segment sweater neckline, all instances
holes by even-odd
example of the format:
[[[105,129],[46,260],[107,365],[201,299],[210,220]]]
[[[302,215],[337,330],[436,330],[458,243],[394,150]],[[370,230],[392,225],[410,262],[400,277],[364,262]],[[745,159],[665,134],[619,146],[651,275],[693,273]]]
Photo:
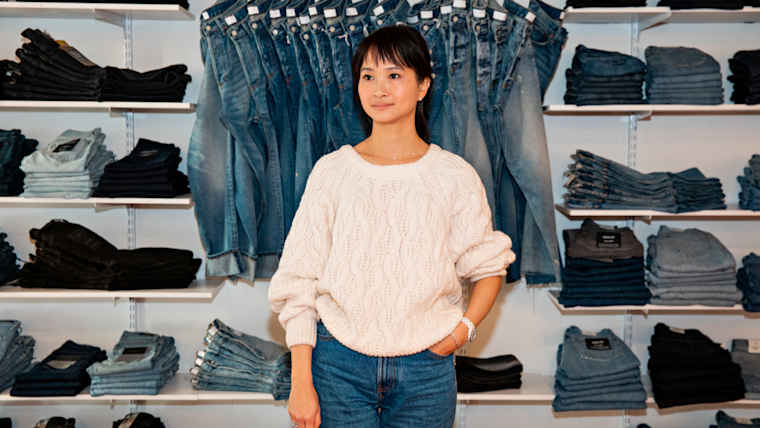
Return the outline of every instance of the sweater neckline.
[[[395,177],[414,175],[432,166],[442,149],[436,144],[430,143],[428,150],[419,160],[410,163],[394,165],[376,165],[366,160],[350,145],[343,145],[340,149],[349,162],[359,168],[362,173],[366,173],[374,176],[390,178],[397,178]]]

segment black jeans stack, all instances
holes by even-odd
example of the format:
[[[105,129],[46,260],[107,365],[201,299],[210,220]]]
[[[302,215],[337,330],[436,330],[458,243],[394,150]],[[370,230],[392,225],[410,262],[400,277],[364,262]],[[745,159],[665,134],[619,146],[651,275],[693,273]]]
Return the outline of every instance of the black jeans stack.
[[[725,210],[727,207],[724,201],[725,195],[722,190],[722,184],[718,178],[707,178],[698,168],[692,168],[681,172],[670,174],[676,191],[677,212],[689,212],[705,210]]]
[[[760,211],[760,154],[755,154],[749,161],[749,166],[744,168],[744,176],[738,176],[737,179],[741,186],[741,191],[739,195],[740,199],[740,208],[747,210]]]
[[[743,292],[744,296],[742,300],[742,304],[745,311],[750,312],[760,312],[760,257],[754,253],[751,253],[742,259],[743,267],[738,270],[737,277],[737,286]]]
[[[194,259],[191,251],[166,248],[141,248],[133,250],[119,250],[98,235],[82,226],[61,220],[53,220],[41,229],[31,229],[30,235],[36,246],[36,255],[30,255],[31,263],[26,263],[21,271],[20,286],[27,288],[54,288],[115,290],[166,289],[187,288],[194,279],[201,263],[200,259]]]
[[[651,339],[649,369],[653,387],[654,398],[659,408],[665,408],[690,404],[724,402],[744,399],[745,386],[741,376],[741,367],[732,362],[730,353],[695,329],[684,330],[658,323],[655,327],[655,332]]]
[[[128,156],[112,164],[106,166],[104,175],[100,178],[100,184],[92,196],[105,197],[133,197],[156,198],[169,198],[189,193],[187,176],[176,170],[181,160],[180,149],[172,144],[166,144],[140,138],[136,147]]]
[[[73,418],[53,417],[51,418],[42,420],[37,423],[34,428],[76,428],[76,420]]]
[[[591,49],[579,44],[576,49],[571,68],[566,71],[567,89],[564,99],[566,104],[585,105],[632,104],[644,104],[643,91],[644,73],[647,67],[640,59],[620,53]]]
[[[648,302],[651,295],[645,284],[645,276],[643,256],[644,252],[643,245],[638,240],[631,229],[602,226],[587,218],[583,223],[581,229],[565,230],[563,236],[566,248],[566,264],[562,275],[563,287],[558,301],[567,307],[578,306],[643,305]]]
[[[746,0],[660,0],[657,6],[668,7],[673,10],[692,9],[701,9],[705,8],[712,9],[719,9],[734,10],[743,8]]]
[[[760,104],[760,50],[755,50],[751,51],[740,51],[735,54],[733,58],[729,59],[729,67],[734,74],[727,78],[734,84],[734,90],[731,99],[736,104],[744,104],[753,105]],[[758,2],[758,7],[760,7],[760,2]]]
[[[20,170],[20,165],[23,158],[34,152],[38,144],[38,140],[26,139],[20,130],[4,130],[0,129],[0,196],[16,196],[23,192],[23,185],[25,176],[24,172]]]
[[[18,375],[11,391],[11,396],[74,396],[78,394],[85,388],[90,385],[91,380],[86,370],[91,365],[106,359],[106,352],[95,346],[81,345],[69,340],[38,364],[33,366],[30,370]]]
[[[17,263],[17,258],[14,251],[14,247],[12,246],[6,241],[7,235],[6,233],[0,233],[0,285],[4,285],[18,278],[19,271]]]
[[[566,0],[566,7],[580,8],[589,7],[646,7],[646,0]]]
[[[6,61],[2,65],[10,74],[10,78],[2,83],[2,97],[7,99],[77,101],[133,101],[156,102],[181,102],[184,96],[186,87],[191,80],[185,65],[173,65],[157,70],[140,73],[132,70],[109,67],[100,67],[88,60],[69,46],[61,46],[49,36],[38,30],[26,29],[21,34],[32,42],[25,44],[15,52],[21,62]]]
[[[471,392],[480,392],[509,389],[517,389],[521,387],[521,375],[523,367],[520,361],[514,355],[504,355],[495,357],[483,359],[469,357],[457,356],[455,360],[456,368],[457,391],[466,393]]]
[[[165,428],[165,425],[161,422],[160,418],[155,417],[150,414],[141,412],[139,413],[133,413],[126,415],[123,419],[115,421],[112,426],[114,428]]]
[[[12,428],[12,423],[10,418],[0,418],[0,428]]]

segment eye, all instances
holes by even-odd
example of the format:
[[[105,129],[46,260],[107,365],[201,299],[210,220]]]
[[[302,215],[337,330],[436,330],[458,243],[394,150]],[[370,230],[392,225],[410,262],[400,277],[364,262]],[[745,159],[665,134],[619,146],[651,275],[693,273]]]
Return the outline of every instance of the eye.
[[[390,76],[391,79],[395,79],[400,77],[400,75],[396,73],[392,73]]]
[[[362,76],[362,79],[365,80],[372,80],[373,78],[372,76],[368,75],[366,75],[366,74]]]

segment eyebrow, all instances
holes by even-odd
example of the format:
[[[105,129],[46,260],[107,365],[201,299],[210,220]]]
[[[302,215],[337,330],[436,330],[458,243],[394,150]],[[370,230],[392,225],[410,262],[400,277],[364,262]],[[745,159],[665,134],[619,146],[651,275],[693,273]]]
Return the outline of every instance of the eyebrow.
[[[394,66],[390,67],[386,67],[386,70],[403,70],[403,67],[399,66]],[[374,70],[373,68],[369,67],[364,67],[359,71],[366,71],[364,70],[370,71]]]

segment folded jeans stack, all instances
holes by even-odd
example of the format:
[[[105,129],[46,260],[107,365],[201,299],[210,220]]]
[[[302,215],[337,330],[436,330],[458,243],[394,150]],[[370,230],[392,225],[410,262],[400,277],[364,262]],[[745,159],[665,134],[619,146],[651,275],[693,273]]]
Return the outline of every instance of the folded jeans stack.
[[[58,416],[38,421],[34,428],[76,428],[76,420],[73,418],[64,418]]]
[[[580,8],[587,7],[646,7],[646,0],[566,0],[566,7]]]
[[[162,387],[174,376],[179,367],[179,358],[173,338],[149,333],[124,331],[120,339],[107,359],[92,365],[86,370],[92,379],[90,391],[91,396],[112,395],[157,395]]]
[[[91,131],[66,130],[45,148],[36,151],[22,160],[21,169],[26,175],[24,182],[24,192],[21,197],[60,198],[89,198],[93,191],[97,186],[106,165],[114,162],[115,158],[113,153],[107,149],[103,143],[106,137],[99,127]]]
[[[187,85],[192,79],[187,73],[187,66],[183,64],[177,64],[154,70],[141,73],[133,70],[106,67],[106,80],[100,88],[101,92],[101,101],[130,101],[153,102],[181,102],[184,98]]]
[[[737,287],[736,264],[734,257],[720,241],[711,234],[697,229],[675,230],[662,225],[657,234],[648,236],[648,250],[647,261],[649,289],[653,296],[650,300],[650,304],[678,306],[695,305],[731,307],[741,300],[744,294]]]
[[[666,408],[690,404],[722,402],[742,399],[744,395],[744,383],[741,376],[741,368],[731,360],[731,354],[695,329],[682,330],[659,323],[655,327],[655,332],[651,339],[650,356],[648,366],[653,387],[654,398],[659,408]]]
[[[643,257],[644,253],[643,245],[638,241],[631,229],[602,226],[587,218],[581,228],[562,231],[566,249],[566,261],[562,276],[563,284],[558,301],[566,307],[579,306],[643,305],[649,302],[650,294],[645,284],[644,261]]]
[[[577,45],[571,68],[566,71],[567,89],[564,99],[566,104],[585,105],[628,104],[644,104],[642,88],[646,66],[642,61],[635,57],[619,53],[586,48],[584,45]]]
[[[38,144],[37,140],[26,139],[20,130],[15,129],[13,130],[0,130],[0,196],[16,196],[23,192],[24,173],[20,169],[22,159],[34,152]]]
[[[122,419],[113,422],[112,428],[165,428],[165,425],[161,421],[161,419],[147,413],[132,413],[127,415]]]
[[[457,356],[455,360],[456,368],[457,391],[465,393],[474,392],[482,392],[509,389],[517,389],[522,386],[521,375],[523,367],[520,361],[512,355],[503,355],[484,359],[461,356]]]
[[[133,250],[119,250],[97,234],[79,225],[61,220],[53,220],[41,229],[31,229],[30,236],[36,247],[36,255],[30,255],[31,262],[24,265],[21,271],[19,284],[25,288],[62,288],[118,290],[170,289],[188,287],[193,281],[201,263],[200,259],[193,259],[192,251],[166,248],[140,248]]]
[[[9,244],[6,240],[8,234],[0,233],[0,286],[15,280],[18,279],[19,271],[17,263],[17,258],[14,251],[14,247]]]
[[[645,55],[647,64],[646,79],[646,86],[647,104],[674,104],[715,105],[722,104],[724,91],[722,85],[722,77],[719,63],[711,56],[695,48],[681,47],[661,47],[651,46],[646,48]]]
[[[180,160],[180,149],[172,144],[165,144],[141,138],[133,151],[126,157],[107,166],[97,188],[92,195],[96,197],[134,197],[157,198],[164,197],[169,198],[189,193],[187,176],[177,170]]]
[[[698,168],[692,168],[678,173],[671,173],[671,177],[676,191],[676,202],[678,206],[678,212],[690,212],[704,210],[720,210],[728,208],[724,202],[725,195],[722,190],[722,184],[718,178],[706,178]]]
[[[29,368],[33,359],[35,340],[30,336],[21,336],[21,326],[19,321],[15,320],[0,320],[0,392],[4,391],[12,386],[16,376]]]
[[[199,390],[242,391],[272,394],[276,401],[289,398],[291,379],[291,355],[288,349],[277,344],[234,330],[217,319],[210,324],[204,341],[207,346],[204,350],[197,353],[196,365],[190,370],[193,375],[192,384],[193,388]]]
[[[720,428],[760,428],[760,418],[749,419],[743,418],[734,418],[728,415],[722,411],[718,411],[716,415],[716,425],[711,425],[711,427]]]
[[[552,404],[555,412],[568,411],[646,409],[647,396],[641,381],[640,362],[628,347],[609,329],[602,330],[597,333],[582,331],[574,325],[566,330],[563,342],[559,347],[557,358],[558,366],[555,379],[556,396]]]
[[[744,381],[745,389],[745,399],[754,400],[760,400],[760,340],[756,339],[751,340],[743,339],[735,339],[732,341],[731,354],[732,361],[741,367],[741,374]]]
[[[12,423],[10,418],[0,418],[0,428],[12,428]]]
[[[754,154],[749,162],[749,166],[744,168],[744,176],[738,176],[737,179],[741,186],[741,191],[739,195],[740,202],[739,203],[741,209],[757,211],[760,211],[760,154]]]
[[[657,6],[664,7],[669,7],[673,10],[690,9],[717,9],[734,10],[743,8],[746,0],[660,0]]]
[[[737,279],[737,286],[743,292],[744,296],[742,300],[742,304],[745,311],[750,312],[760,312],[760,256],[752,253],[743,258],[743,267],[738,270]]]
[[[564,175],[569,179],[565,185],[567,192],[564,197],[568,208],[583,209],[653,210],[667,212],[677,212],[676,193],[671,176],[667,173],[658,172],[645,174],[610,160],[579,149],[572,157],[575,162]]]
[[[95,346],[81,345],[69,340],[38,364],[32,366],[30,370],[18,375],[11,391],[11,396],[74,396],[78,394],[85,388],[90,385],[90,378],[85,369],[92,364],[106,359],[106,352]]]
[[[760,104],[760,50],[755,50],[751,51],[740,51],[735,54],[733,58],[729,59],[729,67],[734,74],[727,78],[734,84],[734,91],[730,100],[737,104],[747,104],[751,105]]]

